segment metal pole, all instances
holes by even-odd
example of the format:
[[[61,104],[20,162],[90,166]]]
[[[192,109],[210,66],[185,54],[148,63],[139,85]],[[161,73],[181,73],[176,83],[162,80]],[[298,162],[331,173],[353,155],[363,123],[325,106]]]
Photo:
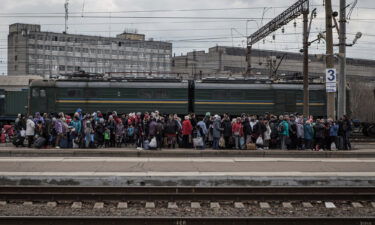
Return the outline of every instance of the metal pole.
[[[246,75],[248,78],[251,74],[251,53],[252,47],[253,46],[249,45],[247,47],[247,53],[246,57],[247,65]]]
[[[334,68],[333,46],[332,23],[332,5],[331,0],[326,0],[325,4],[326,18],[326,68]],[[331,92],[327,93],[327,117],[330,118],[336,118],[335,115],[335,93]]]
[[[310,113],[309,112],[309,87],[308,62],[309,58],[308,57],[308,15],[309,11],[305,10],[303,13],[303,51],[304,55],[303,64],[303,86],[304,90],[303,107],[303,115],[308,118]]]
[[[340,15],[339,22],[340,26],[339,33],[339,46],[340,64],[339,77],[338,83],[339,81],[338,92],[338,117],[341,117],[346,114],[346,60],[346,0],[340,0]]]

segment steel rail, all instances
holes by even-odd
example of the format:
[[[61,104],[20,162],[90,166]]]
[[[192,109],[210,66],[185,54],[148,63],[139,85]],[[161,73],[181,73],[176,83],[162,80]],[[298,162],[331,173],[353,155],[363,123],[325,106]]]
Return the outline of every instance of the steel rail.
[[[148,187],[88,187],[56,186],[52,187],[30,186],[0,186],[0,200],[32,200],[36,201],[55,200],[127,200],[127,201],[134,200],[222,200],[314,200],[356,200],[375,201],[375,187],[243,187]]]
[[[321,225],[329,224],[350,225],[370,225],[375,223],[375,217],[366,218],[354,217],[343,217],[329,218],[325,217],[305,218],[299,218],[293,217],[289,218],[283,217],[243,217],[245,218],[237,217],[209,217],[195,218],[173,217],[95,217],[24,217],[0,217],[0,224],[15,225],[23,224],[34,225],[67,225],[65,224],[74,225],[87,225],[85,224],[94,225],[101,225],[105,224],[118,225],[122,224],[131,225],[196,225],[255,225],[289,225],[293,224],[314,225],[318,224]]]

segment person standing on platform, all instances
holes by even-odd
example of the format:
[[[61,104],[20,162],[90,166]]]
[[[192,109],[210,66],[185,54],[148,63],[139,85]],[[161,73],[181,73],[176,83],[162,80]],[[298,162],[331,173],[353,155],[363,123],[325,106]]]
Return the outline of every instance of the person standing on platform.
[[[27,121],[26,124],[26,134],[28,141],[28,147],[31,148],[34,141],[35,129],[35,122],[33,121],[33,117],[31,116],[29,116]]]

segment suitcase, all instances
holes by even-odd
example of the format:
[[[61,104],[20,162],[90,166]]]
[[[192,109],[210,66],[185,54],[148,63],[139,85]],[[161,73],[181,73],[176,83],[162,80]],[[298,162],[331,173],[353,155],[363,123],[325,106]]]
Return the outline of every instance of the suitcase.
[[[60,144],[60,148],[68,148],[68,139],[65,137],[61,139]]]
[[[34,147],[37,148],[41,148],[45,145],[46,141],[47,140],[43,137],[38,137],[34,143]]]
[[[252,143],[248,143],[247,145],[246,143],[246,149],[249,150],[256,150],[256,144]]]
[[[13,140],[12,142],[14,146],[15,145],[16,147],[20,146],[23,146],[25,138],[20,136],[16,136]]]

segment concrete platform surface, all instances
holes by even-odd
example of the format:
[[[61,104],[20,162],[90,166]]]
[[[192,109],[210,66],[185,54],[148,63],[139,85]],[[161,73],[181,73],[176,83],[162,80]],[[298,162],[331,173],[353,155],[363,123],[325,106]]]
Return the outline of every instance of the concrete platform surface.
[[[214,150],[208,149],[204,150],[186,149],[166,149],[155,151],[157,150],[137,150],[133,148],[116,148],[94,149],[40,149],[26,148],[4,147],[0,147],[0,157],[35,157],[39,156],[44,157],[275,157],[316,158],[368,158],[375,157],[375,143],[363,143],[361,144],[356,144],[355,150],[347,151],[319,151],[321,152],[303,150],[305,151],[273,150]]]
[[[2,157],[0,161],[0,185],[54,185],[125,186],[232,186],[240,185],[247,186],[339,186],[343,185],[358,186],[375,186],[375,158],[364,159],[358,158],[262,158],[240,157],[214,158],[146,158],[130,157],[126,158],[98,157],[83,158],[73,157]]]

